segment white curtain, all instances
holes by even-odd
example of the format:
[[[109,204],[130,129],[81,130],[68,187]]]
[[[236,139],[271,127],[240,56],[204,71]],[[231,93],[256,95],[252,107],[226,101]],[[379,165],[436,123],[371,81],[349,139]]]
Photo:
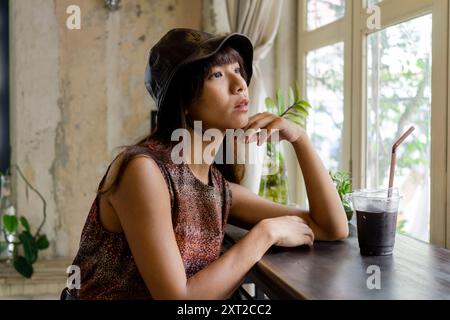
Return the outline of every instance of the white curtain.
[[[283,0],[226,0],[229,24],[229,31],[243,33],[249,37],[254,47],[253,75],[249,90],[251,102],[249,109],[249,115],[253,115],[257,113],[265,111],[264,99],[268,96],[265,88],[262,74],[258,64],[265,57],[272,47],[277,33],[281,15]],[[264,147],[257,147],[254,143],[246,147],[254,150],[246,150],[247,153],[258,154],[257,159],[259,159],[256,164],[246,164],[246,173],[242,185],[246,187],[255,193],[258,193],[262,170],[262,163]]]

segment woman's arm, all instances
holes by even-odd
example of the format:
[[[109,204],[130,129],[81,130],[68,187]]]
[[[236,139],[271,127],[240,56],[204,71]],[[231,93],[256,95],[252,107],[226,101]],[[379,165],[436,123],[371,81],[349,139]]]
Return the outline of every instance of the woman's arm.
[[[257,196],[240,186],[232,184],[233,200],[233,205],[230,215],[230,222],[242,226],[250,227],[264,219],[286,215],[295,215],[301,217],[311,227],[317,240],[337,240],[346,238],[348,234],[348,224],[344,209],[334,185],[328,173],[308,137],[304,129],[287,120],[270,113],[262,113],[251,117],[245,129],[266,129],[270,134],[278,129],[281,139],[291,142],[295,150],[304,178],[310,207],[308,211],[292,207],[277,204]],[[268,136],[263,136],[259,134],[250,135],[248,142],[256,141],[260,144],[267,140]]]
[[[233,183],[229,183],[233,196],[233,202],[228,220],[228,223],[247,229],[250,229],[261,221],[273,218],[288,216],[296,216],[301,218],[303,222],[309,226],[312,230],[316,240],[329,241],[341,240],[347,237],[347,233],[339,234],[334,231],[330,232],[317,224],[308,210],[305,210],[272,202],[255,194],[243,186]]]
[[[166,183],[156,163],[148,157],[139,157],[130,161],[115,192],[108,197],[110,201],[116,211],[138,269],[152,296],[156,299],[226,299],[235,291],[251,268],[273,244],[291,246],[309,243],[314,240],[312,231],[299,221],[283,219],[260,222],[228,251],[214,262],[191,277],[187,279],[181,255],[176,240],[172,224],[169,192],[166,187]]]
[[[341,201],[333,182],[305,131],[303,131],[300,137],[292,143],[297,156],[298,161],[301,168],[305,183],[309,204],[310,219],[320,228],[322,232],[332,239],[342,239],[347,237],[349,232],[347,218]]]

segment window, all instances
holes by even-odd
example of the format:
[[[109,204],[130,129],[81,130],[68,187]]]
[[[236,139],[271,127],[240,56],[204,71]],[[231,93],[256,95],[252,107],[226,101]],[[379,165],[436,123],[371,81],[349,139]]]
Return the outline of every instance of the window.
[[[378,4],[380,2],[384,0],[368,0],[368,6],[372,6]]]
[[[307,0],[307,24],[308,30],[312,30],[320,27],[330,23],[339,19],[343,17],[345,13],[345,0]]]
[[[408,0],[408,5],[402,0],[301,0],[299,7],[299,13],[298,52],[299,77],[302,93],[312,104],[313,109],[307,123],[307,130],[327,169],[352,171],[353,189],[387,187],[392,143],[412,124],[416,129],[398,149],[394,185],[400,189],[403,197],[399,211],[398,230],[410,236],[442,246],[450,247],[450,179],[447,169],[450,165],[450,108],[449,104],[450,72],[449,36],[450,32],[450,2],[443,0]],[[373,28],[373,14],[381,13],[378,28]],[[370,6],[377,5],[379,10],[365,10]],[[307,203],[306,196],[297,201],[302,204]]]
[[[367,148],[366,167],[367,187],[372,188],[388,187],[391,147],[397,138],[413,124],[417,130],[398,149],[394,184],[398,186],[403,197],[398,218],[398,231],[408,234],[424,241],[429,241],[430,159],[431,139],[430,135],[431,113],[431,87],[432,15],[426,15],[385,29],[367,36]]]
[[[351,108],[351,71],[348,67],[351,63],[351,43],[352,31],[351,27],[352,7],[352,0],[301,0],[298,7],[300,16],[305,23],[299,23],[298,67],[301,73],[298,77],[301,93],[312,105],[306,126],[307,131],[327,170],[335,171],[340,170],[349,171],[351,166],[350,162]],[[307,196],[304,188],[298,188],[295,201],[302,205],[307,205]],[[301,171],[297,170],[297,177],[301,182],[302,178]]]
[[[342,42],[334,45],[327,46],[317,50],[307,53],[307,84],[306,95],[307,99],[314,107],[310,112],[308,119],[307,128],[308,134],[326,167],[330,170],[336,171],[342,168],[342,132],[344,116],[344,47]]]

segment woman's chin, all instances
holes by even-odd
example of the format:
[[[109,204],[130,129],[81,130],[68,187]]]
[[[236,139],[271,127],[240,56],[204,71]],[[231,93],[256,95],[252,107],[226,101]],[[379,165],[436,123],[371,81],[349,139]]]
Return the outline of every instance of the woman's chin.
[[[248,123],[249,122],[249,118],[247,114],[243,114],[238,116],[233,116],[233,118],[230,124],[229,128],[234,129],[241,129],[245,127]]]
[[[233,114],[226,118],[225,117],[221,120],[223,121],[218,120],[218,125],[217,125],[213,127],[218,128],[224,131],[227,130],[235,130],[244,128],[248,123],[249,121],[249,117],[245,114],[237,115]]]

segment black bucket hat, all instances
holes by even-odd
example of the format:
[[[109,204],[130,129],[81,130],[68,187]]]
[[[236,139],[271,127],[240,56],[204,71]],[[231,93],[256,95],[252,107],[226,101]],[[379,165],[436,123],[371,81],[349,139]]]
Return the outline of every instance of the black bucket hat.
[[[253,71],[252,65],[253,61],[253,46],[250,39],[246,36],[240,33],[231,33],[224,35],[215,35],[197,30],[182,28],[177,28],[171,30],[159,40],[159,42],[151,49],[148,63],[145,72],[145,85],[150,94],[155,101],[157,109],[160,110],[164,103],[164,99],[174,76],[181,67],[193,62],[207,58],[218,52],[224,45],[229,46],[238,51],[244,60],[246,70],[248,77],[247,84],[249,86]]]

